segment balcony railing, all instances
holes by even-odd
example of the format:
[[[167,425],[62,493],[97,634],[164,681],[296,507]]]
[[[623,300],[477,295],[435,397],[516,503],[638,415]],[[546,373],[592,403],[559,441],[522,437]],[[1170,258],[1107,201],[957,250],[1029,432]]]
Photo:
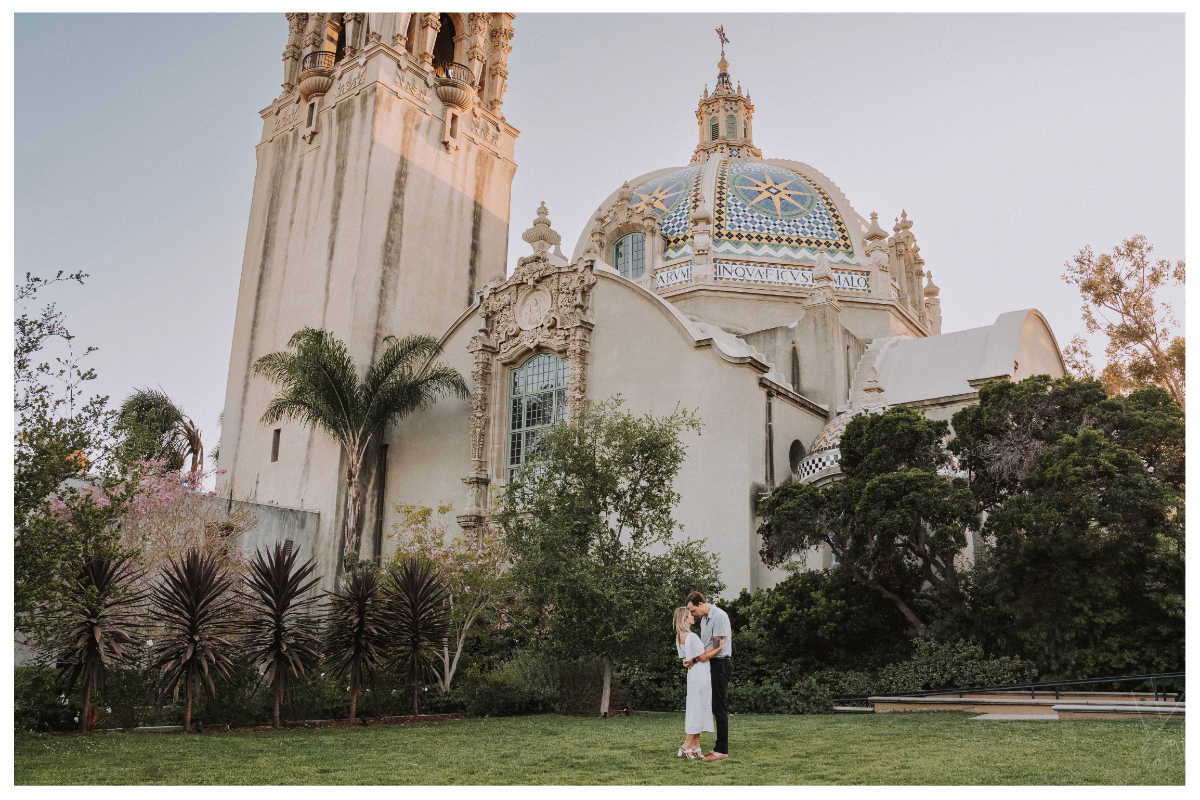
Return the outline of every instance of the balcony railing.
[[[335,61],[335,53],[330,51],[317,51],[304,56],[302,63],[302,71],[312,69],[333,69]]]
[[[460,82],[472,87],[474,86],[475,80],[474,74],[470,67],[459,63],[444,61],[439,61],[434,63],[434,68],[435,76],[440,79]]]

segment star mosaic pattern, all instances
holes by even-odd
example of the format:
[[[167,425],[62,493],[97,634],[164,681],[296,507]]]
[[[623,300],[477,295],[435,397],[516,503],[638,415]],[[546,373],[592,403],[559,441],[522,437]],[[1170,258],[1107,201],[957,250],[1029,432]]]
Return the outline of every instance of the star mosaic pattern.
[[[831,198],[819,185],[800,174],[784,168],[755,162],[724,161],[718,169],[715,214],[714,246],[720,240],[748,243],[816,247],[832,252],[854,253],[848,230]]]
[[[822,430],[809,449],[811,453],[820,453],[838,448],[841,439],[850,420],[856,416],[865,413],[878,414],[887,409],[887,404],[878,403],[868,405],[841,413]]]
[[[677,246],[690,239],[690,215],[698,201],[696,197],[699,189],[698,177],[703,167],[692,166],[650,180],[634,189],[630,205],[634,210],[641,211],[652,208],[661,220],[661,228],[669,247]],[[612,211],[611,207],[606,213],[606,220],[611,217]]]

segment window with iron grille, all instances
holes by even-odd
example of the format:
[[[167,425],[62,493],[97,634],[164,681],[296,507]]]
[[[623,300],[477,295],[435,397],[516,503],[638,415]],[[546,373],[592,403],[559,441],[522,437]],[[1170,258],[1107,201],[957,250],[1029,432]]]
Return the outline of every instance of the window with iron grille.
[[[645,237],[643,233],[634,232],[622,237],[614,244],[613,253],[613,263],[621,276],[630,279],[637,279],[643,276],[645,269]]]
[[[711,128],[711,139],[715,140],[719,138],[719,122],[717,118],[713,117],[711,121],[710,130]]]
[[[513,481],[517,469],[536,449],[549,426],[567,419],[567,386],[569,371],[569,360],[549,354],[540,354],[532,357],[511,372],[510,397],[510,429],[508,463],[508,481]]]

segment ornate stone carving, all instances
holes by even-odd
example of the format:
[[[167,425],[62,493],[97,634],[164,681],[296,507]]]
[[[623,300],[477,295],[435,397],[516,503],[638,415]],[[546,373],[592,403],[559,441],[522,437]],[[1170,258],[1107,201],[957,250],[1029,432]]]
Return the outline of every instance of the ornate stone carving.
[[[487,283],[480,295],[478,313],[480,328],[468,346],[474,358],[470,421],[472,469],[464,481],[468,488],[467,509],[457,520],[466,529],[483,524],[489,483],[487,431],[489,418],[507,419],[507,414],[492,414],[495,404],[504,402],[503,397],[490,397],[492,387],[504,385],[493,377],[500,367],[514,367],[536,352],[550,352],[569,359],[568,400],[568,420],[577,420],[586,404],[589,347],[593,325],[588,312],[591,291],[598,279],[594,273],[595,251],[589,251],[575,265],[547,252],[561,237],[551,228],[544,204],[540,205],[537,221],[522,237],[535,248],[535,254],[521,258],[512,276],[495,285]]]

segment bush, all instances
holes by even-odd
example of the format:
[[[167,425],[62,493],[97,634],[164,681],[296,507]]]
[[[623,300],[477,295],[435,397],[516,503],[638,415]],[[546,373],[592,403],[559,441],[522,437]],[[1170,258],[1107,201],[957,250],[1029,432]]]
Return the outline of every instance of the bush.
[[[736,683],[730,685],[728,698],[730,711],[734,713],[765,714],[823,714],[832,712],[832,701],[830,692],[811,678],[806,678],[790,691],[776,683],[769,681],[760,684]]]
[[[102,726],[112,725],[128,730],[150,724],[156,717],[157,671],[149,667],[125,666],[112,666],[107,670],[106,683],[105,715],[100,722]]]
[[[911,659],[873,671],[851,671],[825,670],[813,675],[817,683],[830,690],[834,696],[865,696],[894,694],[936,689],[975,686],[996,686],[1037,681],[1038,672],[1033,663],[1016,657],[987,658],[979,643],[959,641],[942,643],[920,640],[915,643],[916,653]]]
[[[79,714],[82,705],[82,698],[77,696],[63,696],[62,690],[57,685],[57,670],[44,666],[25,666],[14,669],[14,720],[16,729],[23,731],[60,731],[78,729],[78,723],[72,720]]]
[[[327,665],[321,665],[313,669],[307,670],[304,674],[294,677],[290,693],[286,695],[281,706],[281,719],[293,722],[330,719],[344,719],[349,717],[349,693],[346,683],[335,680],[331,671],[326,670]],[[267,694],[266,686],[259,693]]]
[[[262,677],[257,668],[248,664],[238,664],[230,670],[228,677],[214,676],[215,697],[202,692],[196,699],[193,718],[211,726],[216,725],[229,727],[263,723],[270,718],[272,705],[269,693],[263,691]]]
[[[463,692],[468,713],[474,716],[511,716],[520,714],[548,712],[560,709],[560,692],[562,688],[559,665],[551,659],[529,651],[517,651],[516,656],[491,672],[474,672],[465,677]]]

